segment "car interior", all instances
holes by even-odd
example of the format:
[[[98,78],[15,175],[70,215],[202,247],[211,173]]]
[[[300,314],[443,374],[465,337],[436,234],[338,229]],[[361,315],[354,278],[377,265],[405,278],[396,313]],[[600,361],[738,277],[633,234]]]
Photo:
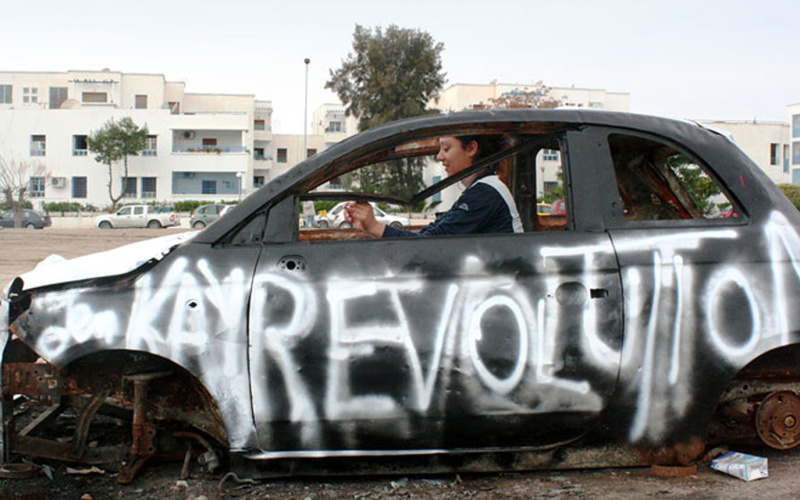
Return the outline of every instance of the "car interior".
[[[304,201],[327,202],[331,206],[343,201],[371,201],[384,211],[409,217],[412,225],[404,229],[417,230],[431,221],[435,213],[451,208],[443,203],[441,193],[469,175],[492,168],[509,188],[514,196],[525,231],[567,230],[566,200],[564,190],[560,132],[536,134],[487,134],[502,142],[503,148],[453,176],[433,176],[426,184],[422,171],[430,171],[439,149],[438,135],[414,139],[363,154],[341,165],[332,165],[320,171],[321,177],[314,178],[298,199],[298,204]],[[356,239],[365,237],[353,229],[306,227],[299,232],[298,239],[302,241],[319,241]],[[542,202],[556,202],[563,208],[559,213],[545,213],[541,208]],[[427,220],[414,215],[423,212],[430,215]],[[322,226],[330,226],[324,220]]]

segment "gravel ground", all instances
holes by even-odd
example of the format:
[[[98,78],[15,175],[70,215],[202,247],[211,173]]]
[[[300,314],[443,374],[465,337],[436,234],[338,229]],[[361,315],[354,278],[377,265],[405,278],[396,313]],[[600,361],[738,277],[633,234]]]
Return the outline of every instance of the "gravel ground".
[[[346,478],[338,479],[310,478],[252,483],[222,474],[203,475],[198,468],[187,481],[179,481],[181,464],[152,464],[129,486],[116,484],[116,474],[110,470],[85,474],[68,473],[66,465],[52,463],[52,480],[40,472],[32,478],[0,480],[0,499],[147,499],[252,498],[329,499],[381,499],[418,498],[425,499],[556,498],[685,499],[797,498],[800,491],[800,451],[779,452],[767,449],[745,450],[769,458],[769,477],[748,483],[714,471],[706,464],[701,464],[696,474],[674,478],[657,477],[647,468],[541,472],[505,474],[417,477]],[[38,261],[54,253],[70,258],[113,248],[131,242],[164,235],[181,229],[138,229],[116,230],[50,228],[40,231],[0,229],[0,286],[4,287],[13,277],[34,267]]]

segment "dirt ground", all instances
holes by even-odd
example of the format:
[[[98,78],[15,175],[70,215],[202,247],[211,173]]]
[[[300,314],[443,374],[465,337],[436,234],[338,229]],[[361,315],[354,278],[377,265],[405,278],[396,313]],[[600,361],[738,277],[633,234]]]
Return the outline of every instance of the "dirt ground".
[[[180,481],[181,463],[154,464],[144,469],[131,485],[124,486],[116,484],[116,475],[110,468],[86,474],[69,473],[64,464],[50,463],[52,480],[40,469],[34,477],[23,479],[0,479],[0,499],[167,499],[261,498],[320,499],[389,499],[402,498],[447,499],[534,498],[541,499],[564,498],[588,499],[603,498],[637,499],[642,498],[673,499],[698,498],[706,499],[797,498],[800,491],[800,453],[799,449],[787,452],[765,449],[741,450],[767,457],[769,461],[769,477],[749,483],[714,471],[706,464],[701,464],[696,474],[684,477],[666,478],[655,476],[648,468],[557,471],[504,474],[358,478],[306,478],[254,483],[227,475],[225,471],[212,475],[203,474],[197,465],[188,480]],[[164,235],[181,229],[148,230],[50,229],[39,231],[0,229],[0,287],[4,288],[13,277],[34,267],[38,261],[54,253],[70,258],[113,248],[131,242]],[[83,472],[90,468],[72,465]]]

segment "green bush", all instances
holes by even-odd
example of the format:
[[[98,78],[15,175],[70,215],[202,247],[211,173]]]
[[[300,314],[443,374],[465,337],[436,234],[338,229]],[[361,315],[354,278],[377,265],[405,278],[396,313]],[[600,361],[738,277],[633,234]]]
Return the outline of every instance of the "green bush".
[[[338,201],[315,201],[314,204],[315,210],[318,215],[322,210],[329,212],[333,207],[339,203]]]
[[[177,201],[174,204],[175,211],[180,212],[188,212],[190,213],[200,206],[213,203],[214,202],[209,201],[191,200],[183,200]]]
[[[781,190],[794,205],[800,210],[800,185],[790,184],[779,184],[778,186]]]
[[[81,205],[76,202],[51,202],[45,204],[44,208],[48,213],[53,212],[60,212],[62,215],[66,212],[76,212],[81,211]]]
[[[11,208],[10,204],[3,202],[5,203],[0,203],[0,210],[5,211],[11,210]],[[28,209],[32,209],[33,207],[32,203],[30,201],[26,200],[22,203],[22,207]]]

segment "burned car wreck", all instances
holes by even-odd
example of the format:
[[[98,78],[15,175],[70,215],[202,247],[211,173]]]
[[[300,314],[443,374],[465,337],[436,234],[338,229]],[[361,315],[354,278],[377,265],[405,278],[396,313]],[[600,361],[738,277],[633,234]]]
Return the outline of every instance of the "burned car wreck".
[[[780,450],[800,445],[799,353],[800,214],[765,175],[726,137],[695,124],[630,114],[573,110],[516,110],[459,113],[406,120],[364,132],[332,146],[264,186],[204,231],[156,239],[84,259],[45,262],[7,286],[0,316],[2,331],[3,457],[27,456],[87,463],[125,462],[119,480],[130,481],[143,463],[156,456],[194,454],[213,469],[227,456],[232,467],[254,476],[398,470],[404,465],[431,472],[693,463],[701,458],[709,443],[758,442]],[[513,192],[525,233],[368,240],[354,230],[300,230],[300,204],[306,200],[363,200],[409,208],[424,203],[465,176],[492,167]],[[428,161],[437,152],[437,137],[468,134],[501,135],[506,147],[453,178],[436,179],[413,194],[362,192],[354,174],[392,162]],[[537,214],[537,200],[546,189],[560,189],[567,215]],[[348,190],[321,189],[335,180]]]

